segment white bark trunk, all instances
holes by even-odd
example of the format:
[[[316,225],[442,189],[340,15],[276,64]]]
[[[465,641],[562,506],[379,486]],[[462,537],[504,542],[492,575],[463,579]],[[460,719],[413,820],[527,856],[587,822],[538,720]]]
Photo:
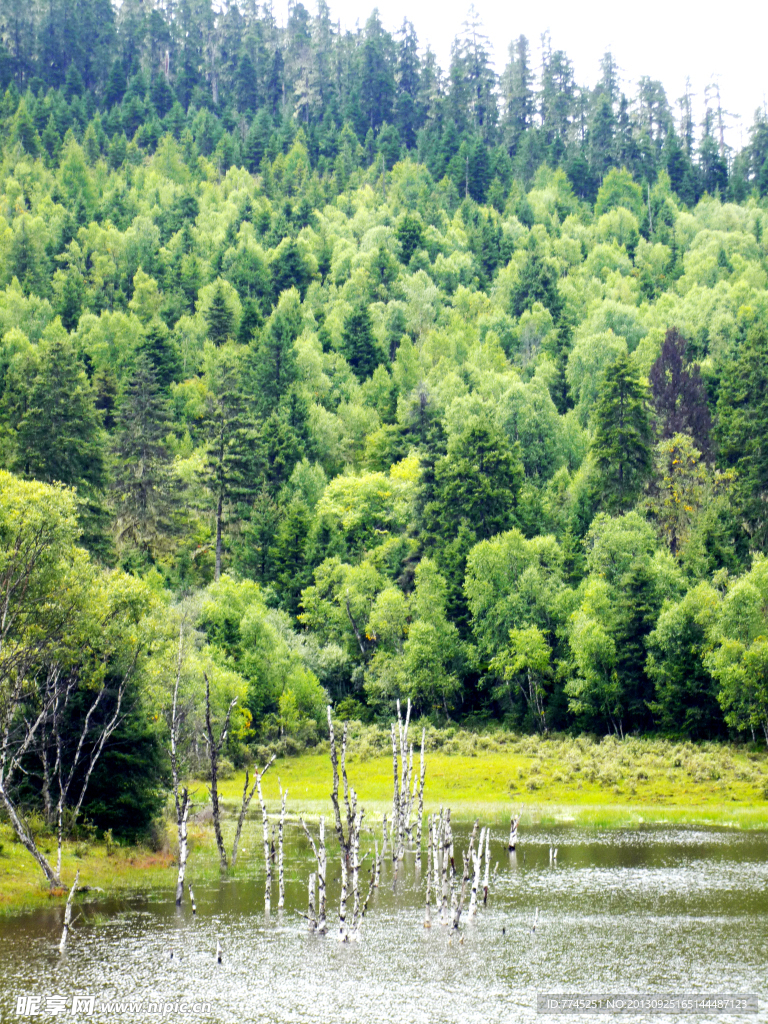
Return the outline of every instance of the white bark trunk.
[[[278,910],[283,909],[284,905],[285,886],[284,885],[284,824],[287,795],[287,790],[282,792],[282,786],[280,786],[281,794],[281,811],[279,823],[278,856],[279,891],[278,904]]]
[[[471,853],[473,864],[473,878],[468,915],[471,919],[475,916],[477,911],[477,897],[480,879],[483,851],[484,843],[486,832],[485,828],[480,831],[480,837],[478,845],[478,852],[472,851]]]
[[[79,877],[79,869],[78,869],[66,903],[64,916],[63,929],[59,949],[60,953],[64,953],[68,937],[71,920],[72,908],[72,901],[78,885]]]
[[[516,818],[513,813],[511,817],[510,828],[510,832],[508,845],[508,849],[510,852],[515,851],[517,842],[518,825],[521,815],[520,813]]]
[[[378,845],[377,839],[374,837],[374,855],[375,859],[374,872],[374,880],[373,882],[374,888],[378,888],[380,884],[380,865]]]
[[[421,850],[421,841],[423,818],[423,803],[425,780],[426,766],[424,746],[425,740],[425,729],[423,728],[422,733],[420,759],[420,771],[419,794],[418,809],[417,838],[416,843],[419,854]]]
[[[486,829],[485,852],[485,857],[484,890],[483,901],[484,907],[487,903],[489,887],[490,855],[490,826]]]
[[[447,808],[443,822],[442,859],[442,891],[441,914],[441,923],[446,926],[449,922],[449,868],[451,880],[453,876],[453,863],[450,854],[451,845],[450,822],[450,808]]]
[[[192,908],[193,916],[196,915],[196,905],[192,885],[188,884],[188,890],[191,904]]]
[[[263,837],[263,843],[266,875],[265,882],[265,913],[269,915],[271,908],[271,883],[272,879],[270,849],[269,834],[269,826],[267,810],[261,788],[261,775],[257,771],[256,776],[256,785],[262,813]]]
[[[188,841],[187,824],[190,804],[188,790],[184,787],[180,807],[181,813],[178,828],[179,855],[178,862],[178,873],[176,891],[176,905],[180,906],[182,902],[186,867],[188,852]]]
[[[309,875],[308,886],[308,912],[307,916],[309,932],[313,933],[317,927],[317,922],[315,914],[315,892],[316,876],[314,872]]]
[[[424,927],[427,928],[431,927],[431,911],[430,902],[431,892],[432,870],[433,846],[433,821],[431,815],[428,822],[427,866],[426,901]]]
[[[343,849],[341,852],[341,884],[338,938],[340,942],[344,942],[348,941],[348,936],[346,920],[347,889],[348,879],[348,875],[347,858]]]

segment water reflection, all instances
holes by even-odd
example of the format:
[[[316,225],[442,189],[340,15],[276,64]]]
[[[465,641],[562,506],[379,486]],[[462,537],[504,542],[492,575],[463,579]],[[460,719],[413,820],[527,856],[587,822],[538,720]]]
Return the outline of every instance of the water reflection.
[[[16,1020],[17,995],[94,995],[98,1003],[93,1014],[61,1011],[50,1020],[180,1020],[176,1009],[143,1016],[137,1009],[99,1013],[98,1002],[109,999],[210,1002],[211,1012],[183,1019],[315,1024],[378,1022],[385,1024],[474,1024],[535,1019],[535,992],[755,992],[768,1009],[768,835],[696,828],[596,832],[573,828],[539,829],[523,833],[516,854],[508,855],[503,829],[492,836],[491,863],[499,862],[486,907],[480,902],[477,919],[462,922],[463,942],[450,941],[446,927],[423,928],[426,863],[417,872],[415,855],[407,854],[393,889],[393,865],[387,858],[358,943],[338,944],[331,910],[338,905],[340,869],[329,841],[328,884],[329,936],[310,936],[298,912],[306,910],[306,880],[313,863],[302,832],[289,827],[286,838],[286,910],[264,918],[263,877],[258,851],[243,857],[237,878],[195,887],[197,914],[175,908],[171,875],[166,893],[128,899],[103,899],[86,904],[72,930],[67,957],[57,955],[62,910],[47,910],[0,922],[0,1020]],[[454,828],[457,865],[469,833],[459,825]],[[557,864],[550,863],[549,846],[559,847]],[[743,1020],[768,1020],[765,1009]],[[221,966],[216,963],[217,936],[223,949]],[[538,907],[536,932],[530,929]]]

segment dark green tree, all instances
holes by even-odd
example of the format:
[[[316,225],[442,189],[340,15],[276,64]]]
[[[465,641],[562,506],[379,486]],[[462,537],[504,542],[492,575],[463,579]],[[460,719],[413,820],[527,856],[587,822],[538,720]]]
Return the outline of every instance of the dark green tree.
[[[717,407],[716,439],[719,445],[719,462],[725,468],[733,468],[737,471],[736,496],[752,550],[764,551],[768,537],[768,429],[768,332],[762,324],[756,323],[748,329],[745,340],[724,367]]]
[[[608,512],[620,512],[629,509],[635,501],[652,470],[652,433],[645,386],[640,382],[628,356],[622,354],[606,372],[594,413],[591,452],[597,476],[594,486],[599,493],[601,504]]]
[[[349,315],[345,321],[342,338],[342,352],[358,379],[362,381],[370,377],[383,357],[373,332],[372,320],[367,306],[358,306]]]
[[[226,301],[221,281],[218,281],[209,306],[205,313],[205,318],[208,329],[208,335],[212,342],[218,346],[223,344],[233,336],[234,326],[234,316]]]
[[[152,562],[166,544],[173,529],[173,514],[178,504],[179,482],[173,479],[173,458],[166,442],[171,420],[170,409],[153,364],[147,355],[139,353],[134,371],[125,386],[116,417],[116,429],[113,444],[113,488],[117,519],[116,537],[119,548],[135,549]]]

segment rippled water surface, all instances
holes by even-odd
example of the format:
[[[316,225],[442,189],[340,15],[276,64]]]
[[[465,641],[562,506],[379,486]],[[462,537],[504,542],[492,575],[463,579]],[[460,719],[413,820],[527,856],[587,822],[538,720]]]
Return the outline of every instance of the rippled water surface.
[[[717,1015],[716,1020],[768,1021],[768,834],[697,828],[598,832],[564,828],[525,831],[516,855],[509,857],[501,829],[492,836],[491,861],[499,863],[487,904],[450,943],[447,927],[423,928],[426,857],[420,871],[413,854],[407,855],[393,892],[391,862],[385,861],[381,887],[374,893],[359,943],[339,944],[333,932],[324,938],[309,935],[298,912],[306,909],[306,880],[312,865],[303,836],[290,828],[286,848],[286,910],[266,920],[263,911],[263,869],[255,846],[244,855],[237,879],[196,886],[197,915],[174,906],[172,871],[167,892],[122,900],[93,899],[79,906],[66,957],[58,953],[63,908],[0,921],[0,1020],[17,1021],[18,996],[40,996],[40,1020],[182,1020],[284,1024],[434,1024],[570,1019],[535,1015],[536,992],[757,993],[760,1012],[740,1017]],[[208,1002],[211,1009],[181,1017],[177,1009],[103,1008],[101,1003],[109,1001]],[[329,918],[339,911],[336,857],[329,861]],[[95,997],[94,1008],[72,1011],[73,996]],[[457,863],[468,832],[454,828]],[[46,1014],[52,996],[63,997],[67,1008]],[[618,1020],[702,1020],[658,1015]],[[549,865],[549,844],[559,847],[557,865]],[[217,936],[223,948],[223,964],[216,963]],[[535,933],[530,930],[537,907],[540,915]],[[194,854],[189,868],[194,885]]]

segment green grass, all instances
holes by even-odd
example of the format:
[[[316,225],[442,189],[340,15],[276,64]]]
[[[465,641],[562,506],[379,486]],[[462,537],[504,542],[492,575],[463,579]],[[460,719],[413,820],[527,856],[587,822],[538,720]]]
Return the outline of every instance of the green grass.
[[[430,728],[427,732],[425,813],[450,805],[454,818],[506,826],[512,810],[523,812],[523,825],[569,823],[587,827],[613,828],[652,824],[706,824],[744,829],[768,829],[768,758],[765,752],[734,745],[677,743],[659,739],[591,740],[587,738],[520,736],[503,733],[480,734]],[[114,893],[157,888],[171,889],[175,883],[173,844],[174,827],[170,827],[168,849],[157,853],[138,847],[115,847],[110,857],[105,843],[70,843],[65,846],[62,877],[70,883],[79,866],[82,884]],[[263,793],[272,813],[279,807],[279,779],[288,790],[288,817],[329,815],[332,773],[326,744],[314,752],[277,760],[263,779]],[[347,762],[349,780],[372,821],[392,812],[392,744],[386,730],[352,724]],[[0,914],[64,901],[64,893],[50,893],[31,857],[14,840],[9,826],[0,824]],[[190,824],[190,845],[195,879],[218,878],[218,863],[211,825]],[[225,815],[224,829],[228,850],[245,780],[242,772],[219,784]],[[192,782],[198,809],[208,800],[205,782]],[[54,841],[43,835],[40,844],[54,855]],[[413,768],[418,773],[418,751]]]
[[[646,823],[708,823],[746,828],[768,828],[768,759],[765,753],[731,745],[678,743],[655,739],[604,740],[600,743],[584,738],[560,737],[544,740],[536,736],[461,733],[454,730],[428,731],[425,812],[449,805],[454,816],[503,823],[513,809],[523,809],[523,822],[567,822],[605,827],[618,827]],[[289,792],[288,808],[294,813],[320,814],[328,811],[332,775],[326,745],[325,750],[277,760],[263,780],[263,792],[271,809],[279,799],[278,778]],[[347,762],[348,776],[362,804],[378,816],[392,806],[392,756],[384,752],[390,740],[383,730],[354,725]],[[239,805],[244,777],[240,774],[219,786],[226,806]],[[418,772],[418,752],[413,771]]]

